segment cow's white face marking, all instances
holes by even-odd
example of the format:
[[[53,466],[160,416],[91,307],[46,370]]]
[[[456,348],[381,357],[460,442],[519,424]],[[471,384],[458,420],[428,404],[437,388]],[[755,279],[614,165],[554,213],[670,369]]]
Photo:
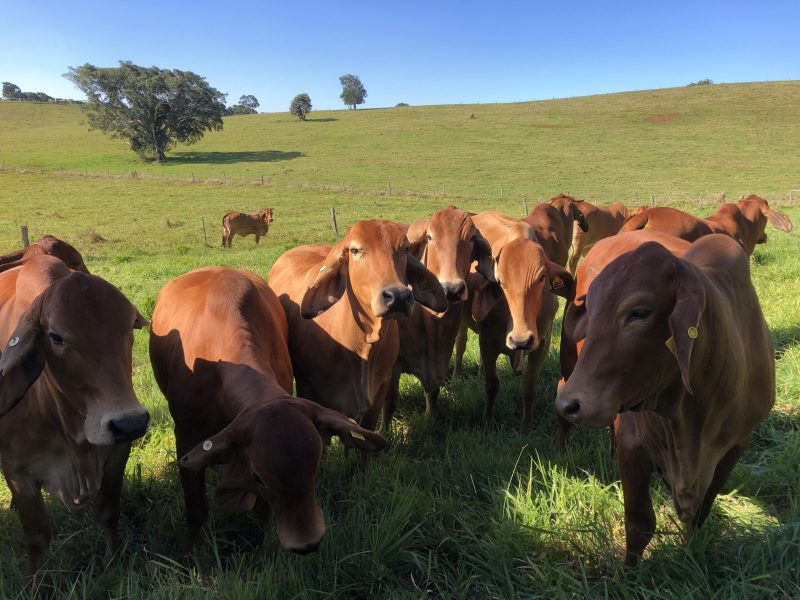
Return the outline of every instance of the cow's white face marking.
[[[9,341],[8,343],[9,347],[13,347],[17,345],[19,343],[20,339],[19,337],[12,337]]]
[[[206,440],[205,442],[204,440],[202,447],[204,451],[209,451],[213,448],[213,444],[211,440]]]

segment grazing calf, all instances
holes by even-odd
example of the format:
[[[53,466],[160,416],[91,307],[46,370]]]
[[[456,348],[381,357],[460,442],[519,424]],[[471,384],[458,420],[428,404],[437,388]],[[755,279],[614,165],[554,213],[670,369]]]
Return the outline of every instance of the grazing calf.
[[[229,211],[223,216],[222,225],[222,247],[232,247],[232,240],[235,234],[244,237],[253,233],[255,237],[255,243],[259,245],[260,237],[268,233],[269,225],[273,220],[273,208],[266,208],[255,213],[243,213],[235,211]]]
[[[770,209],[767,201],[756,195],[752,194],[735,204],[727,203],[722,205],[712,214],[705,219],[716,224],[719,232],[728,234],[741,244],[748,256],[752,255],[756,244],[763,244],[768,240],[765,230],[767,222],[778,231],[791,232],[792,228],[792,223],[788,216],[781,212]]]
[[[590,251],[594,244],[603,239],[618,233],[629,216],[628,210],[621,202],[599,207],[584,201],[576,201],[577,208],[584,216],[588,229],[582,230],[576,221],[573,231],[572,246],[572,253],[568,265],[570,273],[575,274],[580,258]]]
[[[51,256],[39,255],[27,259],[22,266],[0,274],[0,339],[5,346],[0,363],[0,395],[15,406],[0,419],[0,453],[3,471],[22,523],[30,572],[38,570],[51,536],[51,527],[41,493],[42,487],[72,512],[90,507],[105,530],[107,556],[112,555],[119,545],[117,532],[121,484],[132,441],[144,435],[150,417],[136,397],[131,383],[133,330],[148,323],[117,289],[98,277],[69,270],[63,262]]]
[[[680,259],[658,243],[647,243],[613,260],[592,282],[585,300],[586,311],[573,326],[575,339],[585,338],[572,374],[558,392],[557,408],[562,417],[574,424],[591,427],[615,426],[616,448],[624,495],[627,565],[634,565],[652,538],[656,524],[649,487],[652,472],[658,470],[668,484],[678,517],[686,525],[702,526],[716,497],[748,443],[755,427],[766,418],[775,400],[774,348],[750,278],[748,257],[737,242],[724,235],[708,235],[695,242]]]
[[[452,206],[434,212],[429,218],[414,221],[407,232],[411,252],[438,280],[446,294],[448,302],[447,309],[442,313],[434,313],[422,307],[413,311],[409,318],[398,320],[400,345],[398,359],[395,364],[389,395],[384,405],[381,429],[388,430],[399,398],[399,381],[401,372],[412,373],[422,382],[426,401],[426,415],[430,420],[434,416],[440,386],[448,371],[450,358],[462,319],[462,306],[468,297],[467,280],[472,262],[477,261],[478,271],[488,278],[493,278],[491,248],[474,225],[469,214]]]
[[[289,346],[298,394],[358,420],[365,428],[374,430],[390,385],[393,367],[399,355],[399,334],[396,319],[410,317],[415,301],[435,312],[444,312],[448,307],[445,293],[435,276],[409,253],[409,244],[401,226],[388,221],[369,220],[356,222],[337,245],[303,245],[288,251],[277,260],[270,273],[269,281],[285,310],[289,326]]]
[[[578,203],[572,197],[561,194],[552,198],[546,203],[537,204],[524,220],[534,229],[537,240],[543,248],[550,260],[563,267],[567,264],[568,253],[573,240],[573,227],[583,233],[588,232],[589,226],[583,214],[578,208]]]
[[[288,329],[283,309],[272,291],[260,277],[241,271],[218,267],[194,270],[167,283],[159,294],[153,316],[150,341],[150,355],[156,379],[168,402],[175,425],[176,444],[187,517],[187,547],[191,548],[208,516],[204,468],[214,465],[220,474],[216,492],[217,503],[227,511],[244,511],[255,508],[264,515],[274,514],[279,541],[284,548],[301,553],[315,550],[325,532],[325,523],[314,490],[323,444],[336,434],[347,446],[376,451],[386,445],[379,435],[358,427],[342,415],[301,398],[291,398],[292,370],[287,345]]]
[[[70,244],[50,235],[45,235],[38,241],[18,251],[0,257],[0,272],[16,267],[21,265],[24,260],[36,255],[50,255],[60,259],[72,270],[89,273],[81,254]]]
[[[522,419],[522,432],[530,431],[532,424],[531,410],[535,400],[538,377],[549,347],[553,319],[558,306],[555,294],[572,300],[574,289],[574,279],[566,270],[549,259],[528,223],[493,212],[486,212],[471,217],[478,229],[491,246],[494,262],[494,276],[492,281],[477,281],[472,277],[474,290],[469,301],[469,312],[465,311],[465,324],[478,334],[481,360],[485,379],[485,399],[484,422],[488,426],[492,423],[494,402],[499,389],[499,379],[496,369],[497,356],[502,353],[509,356],[516,370],[520,369],[525,353],[528,361],[522,385],[523,414]],[[463,327],[456,346],[456,367],[460,369],[466,337]]]

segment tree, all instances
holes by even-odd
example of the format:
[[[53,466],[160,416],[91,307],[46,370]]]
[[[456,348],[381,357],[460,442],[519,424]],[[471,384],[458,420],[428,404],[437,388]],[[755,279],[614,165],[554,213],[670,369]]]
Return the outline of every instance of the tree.
[[[367,92],[360,80],[357,76],[350,74],[339,77],[340,82],[343,87],[340,97],[343,101],[345,105],[350,106],[354,111],[357,104],[363,104],[367,95]]]
[[[260,104],[254,95],[242,95],[240,98],[239,103],[227,108],[224,114],[227,116],[258,114],[256,109]]]
[[[311,100],[307,93],[302,93],[295,96],[290,105],[290,113],[297,116],[301,120],[305,120],[307,113],[312,110]]]
[[[135,65],[129,61],[120,61],[120,66],[115,68],[101,68],[88,64],[75,68],[71,67],[65,76],[87,95],[88,101],[84,107],[90,127],[127,140],[133,150],[146,159],[165,160],[165,155],[177,142],[189,144],[199,141],[206,131],[222,130],[222,117],[225,110],[224,99],[225,95],[209,85],[204,78],[189,71],[171,70],[154,67],[147,68]]]
[[[243,106],[250,109],[255,113],[260,104],[255,96],[251,95],[242,95],[239,100],[239,105]]]
[[[2,94],[3,98],[12,99],[19,99],[22,94],[21,89],[16,85],[12,83],[8,82],[2,82]]]

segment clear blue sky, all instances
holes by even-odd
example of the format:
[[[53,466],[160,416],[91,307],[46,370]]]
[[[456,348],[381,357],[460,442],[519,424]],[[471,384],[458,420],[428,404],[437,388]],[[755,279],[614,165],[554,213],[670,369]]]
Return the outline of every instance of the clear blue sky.
[[[56,97],[83,97],[62,75],[69,67],[88,63],[114,67],[121,58],[143,65],[190,70],[202,75],[234,104],[242,94],[253,94],[261,101],[261,111],[285,111],[295,93],[308,92],[316,109],[342,108],[338,76],[347,73],[359,75],[369,94],[364,108],[391,106],[402,101],[413,105],[428,104],[518,101],[683,85],[704,78],[725,82],[800,79],[800,0],[767,1],[587,2],[583,1],[537,2],[406,1],[402,2],[274,2],[179,0],[106,2],[37,0],[0,0],[0,13],[3,17],[0,80],[13,82],[26,91],[42,91]]]

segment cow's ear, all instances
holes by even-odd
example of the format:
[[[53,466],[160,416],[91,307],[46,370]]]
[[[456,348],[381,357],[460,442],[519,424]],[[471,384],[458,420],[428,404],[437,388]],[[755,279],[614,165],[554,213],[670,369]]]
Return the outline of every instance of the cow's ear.
[[[562,324],[559,358],[562,377],[568,379],[575,367],[578,357],[578,344],[585,338],[587,329],[588,319],[586,311],[585,303],[577,304],[573,302],[567,302],[565,308]]]
[[[345,446],[371,452],[381,450],[386,447],[388,443],[381,435],[362,427],[354,420],[349,419],[337,411],[318,406],[314,413],[313,421],[323,440],[328,444],[332,436],[339,437]]]
[[[496,282],[494,270],[494,260],[491,247],[487,240],[477,231],[473,243],[473,249],[471,261],[477,261],[476,271],[484,276],[489,282]]]
[[[186,454],[179,459],[179,466],[193,471],[198,471],[210,466],[232,462],[234,458],[236,449],[241,440],[240,414],[230,424],[218,433],[198,444]]]
[[[503,296],[499,283],[485,282],[486,283],[474,291],[472,305],[472,318],[477,322],[483,321],[492,309],[500,300]]]
[[[325,311],[335,304],[342,296],[346,289],[348,270],[345,243],[343,239],[331,249],[316,278],[304,295],[301,304],[301,316],[306,319],[312,319]]]
[[[46,362],[44,338],[43,331],[35,315],[39,312],[32,306],[23,315],[0,356],[0,417],[15,406],[25,395],[29,389],[42,373]]]
[[[142,329],[150,326],[150,322],[137,310],[135,310],[135,317],[133,325],[133,329]]]
[[[444,312],[448,306],[446,295],[434,274],[429,270],[418,260],[409,254],[407,257],[406,278],[411,287],[414,299],[422,305],[436,312]]]
[[[583,232],[589,231],[589,225],[584,215],[583,214],[574,203],[571,203],[572,211],[572,215],[574,220],[578,225]]]
[[[575,281],[573,276],[565,269],[556,263],[547,260],[546,271],[551,293],[565,298],[570,302],[574,299],[575,289]]]
[[[793,224],[788,216],[780,211],[776,211],[772,209],[767,208],[762,210],[763,214],[765,215],[769,223],[774,229],[785,232],[791,232],[793,228]]]
[[[698,276],[685,265],[681,259],[675,259],[676,270],[674,278],[675,294],[675,304],[668,320],[671,336],[666,344],[676,359],[680,370],[684,386],[689,393],[693,393],[690,383],[690,367],[691,355],[695,340],[701,335],[706,335],[708,332],[700,331],[699,322],[705,307],[706,299],[705,290]]]
[[[418,219],[409,226],[406,235],[409,242],[409,253],[424,263],[424,254],[427,247],[427,233],[428,219]]]

